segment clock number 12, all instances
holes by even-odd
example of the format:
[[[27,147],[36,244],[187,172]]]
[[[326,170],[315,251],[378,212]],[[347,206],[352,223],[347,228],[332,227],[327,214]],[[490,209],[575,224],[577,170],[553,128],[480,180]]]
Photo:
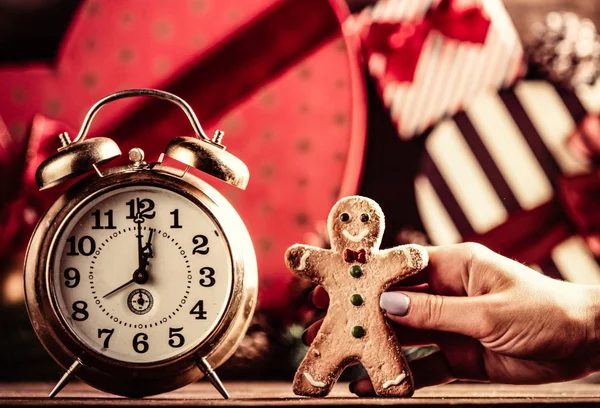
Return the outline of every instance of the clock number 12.
[[[145,198],[144,199],[136,198],[137,199],[132,199],[126,202],[126,205],[129,206],[129,214],[125,219],[135,219],[139,216],[148,219],[153,219],[156,214],[155,210],[154,212],[155,204],[153,200]]]

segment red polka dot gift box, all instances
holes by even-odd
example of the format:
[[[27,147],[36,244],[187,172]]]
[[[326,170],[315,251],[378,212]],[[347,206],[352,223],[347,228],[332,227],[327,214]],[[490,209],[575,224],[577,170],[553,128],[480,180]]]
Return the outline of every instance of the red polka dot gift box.
[[[38,193],[33,176],[39,163],[59,148],[58,132],[77,130],[90,106],[105,95],[127,88],[155,88],[169,91],[185,99],[195,111],[205,129],[225,131],[224,145],[248,165],[251,176],[247,191],[237,191],[222,183],[210,182],[229,199],[246,222],[256,248],[260,275],[260,309],[285,312],[292,277],[283,267],[282,256],[288,246],[302,239],[340,196],[357,192],[365,139],[365,107],[364,82],[358,56],[357,38],[342,35],[342,22],[349,16],[344,0],[256,0],[250,1],[218,0],[146,1],[128,0],[112,1],[84,0],[69,25],[54,62],[0,67],[0,164],[3,176],[0,200],[0,258],[6,259],[25,246],[30,232],[39,217],[58,192]],[[155,160],[173,137],[192,134],[187,119],[176,107],[160,101],[137,98],[108,105],[95,119],[90,134],[112,137],[124,153],[134,146],[143,148],[149,161]]]

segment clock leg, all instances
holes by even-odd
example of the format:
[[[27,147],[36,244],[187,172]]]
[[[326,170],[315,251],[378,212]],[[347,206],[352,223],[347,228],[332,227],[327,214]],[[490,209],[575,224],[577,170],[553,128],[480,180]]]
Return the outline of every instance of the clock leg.
[[[53,398],[73,379],[74,373],[78,370],[81,365],[81,362],[78,358],[67,370],[52,390],[49,394],[49,398]]]
[[[207,379],[219,392],[225,399],[229,399],[229,395],[227,391],[219,378],[216,373],[204,357],[202,357],[196,362],[199,368]]]

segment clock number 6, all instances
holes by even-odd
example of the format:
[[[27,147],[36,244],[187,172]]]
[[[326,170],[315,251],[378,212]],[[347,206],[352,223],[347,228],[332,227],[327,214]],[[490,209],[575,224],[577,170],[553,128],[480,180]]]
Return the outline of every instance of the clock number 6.
[[[215,278],[214,277],[215,271],[213,268],[209,267],[204,267],[199,270],[200,275],[205,276],[199,280],[200,285],[204,287],[213,287],[216,282]]]
[[[133,348],[136,352],[142,354],[147,352],[149,348],[149,344],[147,342],[148,338],[149,338],[147,334],[143,333],[139,333],[134,336],[132,343],[133,347]]]
[[[170,328],[169,331],[169,340],[168,344],[173,348],[178,348],[184,345],[185,341],[184,335],[180,334],[180,333],[183,329],[183,327],[179,328]]]

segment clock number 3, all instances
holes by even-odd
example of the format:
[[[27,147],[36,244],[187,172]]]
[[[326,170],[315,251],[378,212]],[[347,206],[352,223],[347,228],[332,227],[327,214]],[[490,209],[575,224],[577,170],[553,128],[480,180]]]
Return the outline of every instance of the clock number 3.
[[[199,280],[200,285],[204,287],[213,287],[216,282],[215,277],[214,279],[215,271],[213,268],[209,267],[202,267],[199,272],[199,273],[204,277]]]

